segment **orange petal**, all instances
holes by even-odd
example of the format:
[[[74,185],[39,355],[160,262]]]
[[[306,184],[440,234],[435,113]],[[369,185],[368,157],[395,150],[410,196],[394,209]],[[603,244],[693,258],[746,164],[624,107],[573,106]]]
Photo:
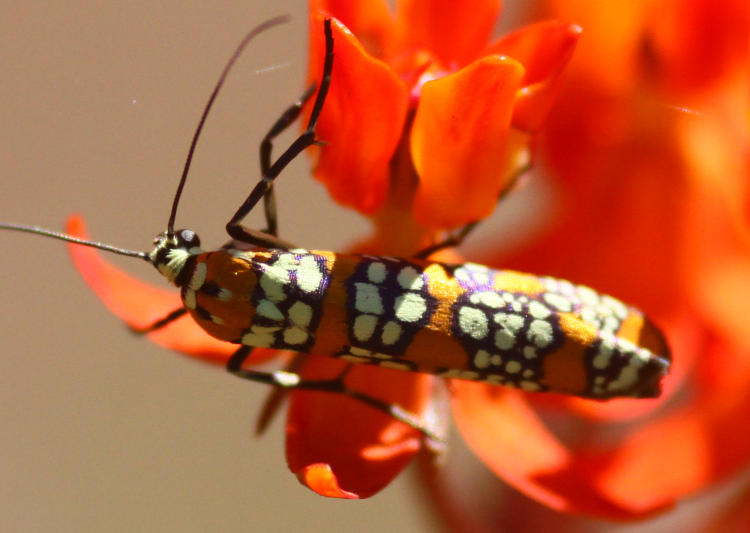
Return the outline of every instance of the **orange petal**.
[[[110,311],[131,327],[144,327],[162,318],[170,312],[182,306],[178,290],[173,287],[171,291],[157,288],[136,279],[103,260],[95,249],[70,243],[69,251],[77,269],[87,283]],[[236,349],[234,345],[215,339],[207,334],[189,317],[182,317],[166,327],[148,334],[149,339],[162,346],[215,363],[223,364]],[[68,219],[66,231],[70,234],[83,239],[88,239],[82,217],[73,216]]]
[[[559,83],[559,76],[571,57],[581,32],[581,28],[574,24],[563,23],[556,21],[545,21],[525,27],[502,38],[487,49],[487,53],[506,55],[519,61],[526,70],[516,99],[512,123],[514,127],[527,131],[537,131],[552,105]]]
[[[389,184],[389,164],[401,135],[407,111],[407,90],[404,84],[386,64],[370,56],[352,33],[334,18],[333,22],[334,60],[331,85],[317,128],[317,136],[327,144],[319,148],[319,157],[315,172],[316,178],[325,183],[333,199],[344,205],[350,206],[365,214],[370,214],[377,210],[384,201]],[[322,15],[311,16],[310,76],[312,80],[320,80],[324,48]]]
[[[309,0],[309,12],[338,19],[357,36],[370,55],[382,59],[394,45],[394,18],[387,1],[383,0],[359,0],[355,2],[348,0]]]
[[[523,67],[516,60],[499,56],[486,56],[456,73],[424,84],[414,122],[411,137],[412,158],[420,180],[414,203],[415,218],[421,224],[428,227],[451,228],[487,217],[495,207],[499,195],[511,174],[507,142],[514,98],[524,72]]]
[[[651,9],[641,22],[644,27],[645,38],[651,41],[653,64],[657,65],[659,75],[671,92],[688,92],[712,91],[722,78],[735,72],[747,72],[747,54],[750,23],[750,3],[742,0],[733,0],[721,2],[700,1],[694,2],[674,1],[647,3]]]
[[[461,432],[470,447],[493,472],[528,496],[556,510],[617,519],[633,519],[658,511],[667,504],[663,500],[650,507],[641,506],[639,501],[618,500],[609,497],[596,483],[596,472],[585,461],[580,460],[554,437],[528,406],[519,392],[475,383],[454,381],[454,417]]]
[[[403,470],[420,447],[421,436],[418,431],[363,403],[339,394],[321,392],[295,391],[291,396],[287,433],[287,460],[289,467],[305,485],[322,495],[349,498],[366,498],[378,492]],[[367,365],[353,365],[346,377],[347,387],[400,406],[416,414],[421,414],[427,403],[433,378],[429,376],[379,368]],[[337,376],[346,366],[345,362],[329,358],[311,356],[305,363],[302,373],[305,379],[325,379]]]
[[[300,482],[319,494],[327,497],[347,499],[360,499],[357,494],[342,490],[334,473],[330,465],[322,463],[307,465],[296,473]]]
[[[426,49],[439,60],[445,69],[465,65],[477,56],[489,40],[495,21],[500,11],[500,0],[475,0],[471,2],[460,2],[453,0],[399,0],[398,5],[399,23],[403,41],[402,47],[406,49],[414,47]]]

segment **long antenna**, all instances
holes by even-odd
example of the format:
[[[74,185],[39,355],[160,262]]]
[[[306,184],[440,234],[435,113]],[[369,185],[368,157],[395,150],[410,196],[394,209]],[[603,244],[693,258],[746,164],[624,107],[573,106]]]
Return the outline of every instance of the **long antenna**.
[[[182,174],[174,199],[168,225],[167,235],[171,238],[174,234],[174,223],[177,208],[191,163],[198,139],[209,112],[230,70],[249,43],[254,37],[266,30],[289,21],[290,17],[286,14],[267,20],[247,33],[235,50],[223,70],[204,109],[191,143]],[[68,242],[91,247],[121,255],[138,258],[151,262],[148,253],[121,248],[100,242],[82,239],[60,232],[50,230],[36,226],[30,226],[8,223],[0,223],[0,229],[10,230],[40,235]]]
[[[144,252],[125,249],[99,242],[81,239],[64,233],[49,230],[35,226],[29,226],[7,223],[0,223],[0,229],[12,230],[34,234],[45,236],[77,244],[84,245],[110,252],[131,257],[136,257],[150,262],[148,255]]]
[[[275,26],[288,22],[290,19],[290,15],[281,15],[268,20],[262,23],[247,33],[234,52],[225,66],[212,92],[204,109],[190,145],[185,164],[173,202],[171,211],[167,227],[167,237],[170,238],[174,235],[174,225],[177,208],[186,180],[198,139],[210,110],[220,90],[232,67],[251,40],[259,34]]]

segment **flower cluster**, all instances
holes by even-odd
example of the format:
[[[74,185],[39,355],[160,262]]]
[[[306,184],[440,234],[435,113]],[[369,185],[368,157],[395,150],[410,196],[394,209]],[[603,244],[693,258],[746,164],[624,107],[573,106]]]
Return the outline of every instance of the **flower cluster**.
[[[645,309],[665,330],[676,357],[663,399],[637,403],[621,399],[601,406],[574,399],[531,399],[538,413],[565,413],[554,434],[547,427],[536,425],[539,448],[529,445],[529,460],[536,458],[537,465],[523,474],[534,482],[523,491],[551,508],[619,519],[641,518],[672,507],[678,500],[697,496],[746,469],[750,461],[750,439],[741,422],[750,410],[750,346],[746,321],[750,282],[750,231],[747,206],[750,163],[748,44],[750,40],[750,7],[744,2],[675,1],[599,3],[553,0],[537,2],[538,14],[576,22],[584,31],[565,76],[565,83],[540,135],[537,155],[546,172],[537,176],[550,192],[547,226],[514,249],[499,252],[483,246],[480,262],[583,281]],[[507,481],[517,471],[497,448],[472,446],[486,464]],[[469,417],[495,416],[498,435],[517,431],[519,427],[489,408],[485,413],[470,412]],[[495,528],[512,523],[500,510],[488,510],[489,523]],[[515,521],[513,531],[530,530]]]
[[[510,251],[486,242],[472,260],[499,267],[561,277],[610,293],[641,307],[665,328],[676,359],[664,396],[657,400],[616,400],[603,405],[581,399],[537,395],[455,380],[450,385],[450,404],[461,435],[489,470],[529,497],[556,510],[621,520],[649,516],[745,467],[750,459],[750,436],[741,423],[750,408],[750,348],[745,321],[750,300],[748,73],[746,58],[750,12],[746,2],[677,1],[596,3],[556,0],[534,4],[547,18],[492,41],[493,24],[500,11],[500,1],[401,0],[394,14],[384,0],[310,0],[310,80],[319,80],[323,52],[322,19],[334,16],[335,63],[330,91],[316,132],[327,144],[316,148],[314,173],[336,201],[371,218],[375,230],[356,251],[407,256],[450,230],[487,217],[531,158],[543,160],[546,172],[532,177],[547,183],[546,226]],[[420,432],[358,402],[324,393],[292,391],[286,429],[288,466],[305,485],[325,496],[366,498],[384,488],[424,447]],[[73,247],[73,256],[83,275],[113,312],[134,326],[144,326],[179,305],[177,296],[145,286],[103,263],[92,250]],[[422,415],[431,412],[436,377],[356,365],[347,376],[349,386]],[[222,364],[235,348],[210,338],[187,319],[151,335],[152,339],[169,348]],[[300,372],[306,378],[332,377],[342,371],[343,362],[312,355],[303,360]],[[431,478],[435,495],[450,489],[445,477]],[[278,356],[273,351],[254,350],[250,364]],[[542,421],[540,413],[554,414],[556,433]],[[70,232],[81,233],[80,220],[74,219]]]

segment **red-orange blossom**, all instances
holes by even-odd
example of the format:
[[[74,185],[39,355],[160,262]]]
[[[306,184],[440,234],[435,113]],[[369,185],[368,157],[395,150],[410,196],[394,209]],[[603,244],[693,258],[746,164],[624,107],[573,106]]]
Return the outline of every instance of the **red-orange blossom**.
[[[534,23],[491,43],[492,27],[500,9],[499,1],[402,0],[395,15],[384,1],[311,1],[311,79],[319,79],[322,49],[322,18],[334,16],[335,60],[331,87],[316,134],[327,143],[316,151],[315,177],[325,183],[333,199],[371,217],[376,231],[359,246],[370,253],[408,255],[439,237],[441,231],[482,219],[490,213],[515,173],[529,161],[533,134],[540,128],[560,86],[560,75],[573,52],[580,30],[575,24],[552,21]],[[476,454],[498,475],[528,495],[555,509],[624,519],[646,515],[671,504],[675,491],[642,491],[648,464],[661,459],[651,455],[654,437],[647,430],[623,437],[603,455],[598,449],[563,445],[539,419],[528,403],[532,394],[454,380],[450,385],[452,407],[460,431]],[[288,465],[304,484],[323,495],[350,498],[368,497],[385,487],[410,461],[423,445],[421,435],[414,429],[354,401],[322,392],[291,392],[286,431]],[[106,265],[90,249],[71,248],[80,271],[113,312],[134,326],[146,325],[179,305],[178,295],[147,287]],[[436,377],[356,365],[347,376],[348,385],[422,415],[429,409]],[[162,345],[217,363],[223,363],[235,348],[209,338],[186,318],[150,336]],[[620,401],[604,407],[556,398],[538,400],[552,409],[570,409],[601,420],[641,414],[657,408],[659,401]],[[344,362],[313,355],[305,360],[301,372],[306,378],[337,376]],[[616,283],[596,284],[602,277],[573,269],[564,273],[575,280],[626,298]],[[557,273],[554,258],[544,265],[521,254],[508,260],[538,274]],[[277,355],[267,350],[255,350],[251,364]],[[677,316],[674,328],[690,329],[692,323]],[[593,191],[569,191],[583,203]],[[550,245],[537,251],[546,260],[555,248]],[[689,354],[694,348],[686,341],[675,346]],[[80,220],[72,220],[70,232],[81,233]],[[586,225],[587,211],[579,211],[577,220]],[[617,255],[618,245],[613,245],[603,256]],[[605,224],[596,228],[598,238],[610,227]],[[641,199],[635,192],[627,201]],[[681,355],[683,370],[688,357]]]

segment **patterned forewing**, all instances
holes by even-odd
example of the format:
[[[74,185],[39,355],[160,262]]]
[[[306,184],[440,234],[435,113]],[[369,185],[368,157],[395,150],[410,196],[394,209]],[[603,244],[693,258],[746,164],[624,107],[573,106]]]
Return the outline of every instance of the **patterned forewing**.
[[[451,265],[385,257],[299,250],[254,252],[225,250],[199,255],[187,286],[183,289],[183,300],[193,316],[208,333],[230,342],[332,356],[355,362],[516,387],[529,391],[553,391],[598,398],[618,396],[652,396],[658,394],[659,381],[669,368],[668,351],[658,331],[640,312],[611,297],[600,294],[587,287],[556,279],[493,269],[476,264]]]

